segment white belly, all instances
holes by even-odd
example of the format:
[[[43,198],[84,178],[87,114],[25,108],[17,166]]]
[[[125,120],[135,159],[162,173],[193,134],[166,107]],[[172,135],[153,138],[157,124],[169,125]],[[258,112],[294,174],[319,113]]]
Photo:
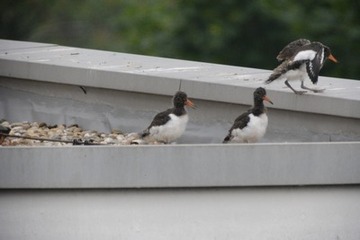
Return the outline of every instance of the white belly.
[[[311,81],[307,73],[306,68],[306,64],[302,64],[300,68],[295,70],[290,70],[285,73],[284,76],[288,81],[296,81],[294,80],[301,81]]]
[[[249,115],[250,119],[248,126],[242,129],[235,129],[231,131],[232,138],[229,142],[238,143],[254,143],[259,141],[264,135],[266,131],[268,123],[268,119],[267,115],[264,113],[259,116],[255,116],[252,114]]]
[[[169,143],[172,142],[181,136],[184,132],[185,131],[188,120],[188,116],[187,114],[179,117],[173,114],[170,114],[170,118],[171,118],[165,125],[152,127],[150,130],[150,137],[157,141]]]

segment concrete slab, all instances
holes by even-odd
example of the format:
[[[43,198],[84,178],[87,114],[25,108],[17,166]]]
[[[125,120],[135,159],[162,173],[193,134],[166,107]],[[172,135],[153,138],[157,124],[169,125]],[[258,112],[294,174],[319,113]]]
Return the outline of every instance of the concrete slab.
[[[120,147],[102,146],[80,147],[30,147],[26,148],[10,147],[1,147],[0,176],[0,188],[47,188],[51,189],[60,188],[150,188],[185,187],[224,187],[265,186],[360,184],[360,164],[358,160],[360,143],[290,143],[288,144],[241,144],[225,145],[221,144],[152,146],[128,146]]]
[[[47,122],[53,124],[79,124],[82,128],[105,132],[109,132],[113,129],[120,129],[124,132],[140,132],[148,126],[155,114],[166,109],[171,106],[171,96],[158,95],[87,87],[87,95],[77,86],[66,84],[57,84],[38,81],[24,80],[12,78],[0,78],[0,117],[5,118],[12,122],[29,121]],[[269,124],[267,132],[261,142],[323,142],[346,141],[360,141],[360,128],[359,119],[313,113],[290,111],[273,108],[268,110],[269,118]],[[184,134],[176,143],[221,143],[236,117],[247,109],[250,105],[201,100],[190,95],[191,99],[197,104],[198,110],[189,109],[190,120]],[[235,96],[237,90],[229,87],[228,90],[230,96]],[[248,99],[253,98],[249,92]]]
[[[4,39],[0,39],[0,51],[5,54],[6,54],[10,53],[8,51],[25,50],[25,49],[34,48],[41,48],[45,47],[56,46],[56,44],[50,44],[33,42],[23,41],[8,40]]]
[[[262,83],[271,72],[264,70],[180,60],[136,55],[59,46],[45,45],[41,48],[35,47],[21,48],[24,43],[13,42],[9,48],[7,41],[0,41],[0,75],[11,77],[58,83],[64,83],[92,87],[166,95],[172,95],[179,87],[181,81],[183,90],[195,98],[212,101],[248,104],[252,101],[250,96],[256,87],[264,86],[269,90],[269,94],[275,102],[274,108],[294,111],[318,113],[347,117],[360,118],[360,81],[320,77],[319,85],[326,87],[327,91],[321,94],[314,94],[310,93],[304,96],[298,96],[292,93],[289,89],[285,89],[281,81],[266,86]],[[336,65],[329,65],[325,67],[336,67]]]
[[[270,240],[287,239],[297,240],[306,239],[335,239],[358,240],[360,236],[359,224],[360,220],[360,187],[350,187],[270,188],[191,189],[121,190],[103,190],[99,189],[90,191],[80,190],[18,191],[14,190],[0,193],[0,238],[10,240],[20,239],[37,240],[120,239],[136,240],[141,239],[168,240],[195,239],[199,240],[212,239],[266,239]]]

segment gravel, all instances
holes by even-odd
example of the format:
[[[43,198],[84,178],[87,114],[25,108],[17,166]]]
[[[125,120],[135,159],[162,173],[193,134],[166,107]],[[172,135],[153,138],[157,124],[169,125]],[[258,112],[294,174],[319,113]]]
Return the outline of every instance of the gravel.
[[[76,124],[69,125],[61,124],[51,125],[44,122],[30,122],[26,121],[22,122],[15,122],[11,123],[3,119],[0,123],[4,128],[10,128],[9,136],[10,135],[34,138],[40,138],[36,140],[32,139],[9,137],[4,138],[0,145],[5,146],[72,146],[72,140],[78,140],[78,142],[95,144],[112,145],[130,145],[134,139],[139,138],[137,133],[124,134],[120,129],[114,129],[109,133],[100,132],[93,130],[84,129],[80,126]],[[39,139],[46,139],[66,141],[70,141],[71,143],[41,140]]]

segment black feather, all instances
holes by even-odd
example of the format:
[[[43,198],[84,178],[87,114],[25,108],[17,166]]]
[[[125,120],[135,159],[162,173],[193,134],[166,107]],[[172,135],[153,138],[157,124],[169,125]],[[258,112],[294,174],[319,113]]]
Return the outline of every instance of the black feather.
[[[153,120],[147,129],[142,133],[142,137],[149,135],[149,131],[151,127],[163,125],[165,124],[171,119],[169,115],[170,114],[174,112],[175,108],[171,108],[159,113],[155,115],[154,119]]]
[[[235,119],[233,126],[230,129],[228,133],[228,134],[223,141],[223,143],[225,143],[231,140],[232,135],[231,134],[233,130],[238,128],[241,129],[242,129],[247,126],[247,125],[250,120],[249,114],[252,112],[252,109],[250,109],[246,112],[245,112]]]

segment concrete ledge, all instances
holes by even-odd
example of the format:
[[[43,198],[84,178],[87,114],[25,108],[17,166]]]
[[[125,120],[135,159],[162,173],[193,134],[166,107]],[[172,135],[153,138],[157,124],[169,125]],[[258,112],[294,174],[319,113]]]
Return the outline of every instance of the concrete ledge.
[[[269,95],[275,104],[269,112],[269,128],[264,140],[267,144],[239,145],[205,144],[200,143],[220,143],[234,118],[251,104],[253,89],[260,86],[270,71],[169,59],[66,47],[54,45],[0,40],[0,114],[18,121],[37,119],[65,124],[78,123],[84,128],[108,131],[112,128],[125,129],[125,132],[140,131],[145,128],[155,113],[168,107],[169,98],[178,88],[181,81],[183,89],[202,109],[190,112],[191,120],[183,138],[179,142],[183,145],[155,146],[31,148],[0,147],[0,188],[140,188],[257,186],[328,185],[360,184],[360,167],[358,159],[360,155],[360,81],[321,78],[320,83],[328,84],[329,90],[323,94],[312,94],[297,96],[283,87],[281,82],[268,86]],[[87,86],[90,90],[86,96],[77,86]],[[286,143],[303,141],[311,143]]]
[[[319,185],[360,184],[360,166],[359,155],[360,143],[305,143],[303,144],[264,144],[220,145],[214,144],[196,145],[143,146],[119,147],[97,146],[87,147],[67,147],[49,148],[45,147],[31,148],[1,147],[0,176],[0,188],[6,189],[27,188],[145,188],[191,187],[268,186]]]
[[[188,111],[191,116],[187,130],[178,145],[156,146],[138,146],[20,147],[0,147],[0,239],[177,239],[359,239],[360,200],[360,82],[356,81],[321,77],[319,83],[329,89],[323,94],[294,95],[279,82],[266,87],[275,105],[269,111],[269,129],[263,141],[269,143],[229,145],[215,144],[220,142],[236,116],[252,103],[252,93],[268,75],[270,71],[177,60],[66,47],[47,44],[0,40],[0,116],[12,121],[42,121],[65,124],[79,123],[83,128],[104,131],[119,127],[126,132],[143,130],[155,113],[168,107],[170,98],[182,82],[182,87],[199,106],[199,111]],[[87,86],[88,94],[84,95],[77,86]]]
[[[180,82],[182,82],[182,89],[194,98],[206,100],[233,103],[252,104],[252,93],[255,87],[264,86],[263,82],[271,71],[256,69],[221,65],[136,55],[76,48],[45,44],[0,40],[0,75],[9,77],[76,85],[164,95],[172,95],[179,87]],[[266,85],[270,96],[275,103],[274,108],[295,111],[332,115],[355,118],[360,118],[360,81],[320,77],[319,85],[326,87],[327,91],[322,94],[314,94],[310,93],[304,96],[297,96],[284,87],[283,81],[279,81],[270,85]],[[337,67],[329,64],[325,67]],[[274,67],[276,62],[274,57]]]

